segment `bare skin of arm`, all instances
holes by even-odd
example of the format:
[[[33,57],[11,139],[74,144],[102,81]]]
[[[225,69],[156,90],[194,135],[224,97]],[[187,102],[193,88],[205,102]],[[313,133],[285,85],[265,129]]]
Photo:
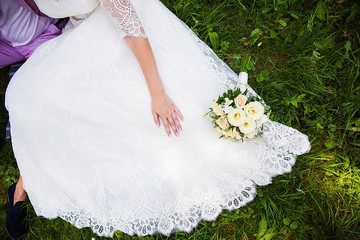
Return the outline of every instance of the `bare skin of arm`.
[[[180,111],[166,93],[163,86],[158,70],[152,50],[148,39],[140,37],[130,37],[128,36],[124,38],[127,43],[133,52],[140,66],[145,77],[146,82],[148,87],[151,98],[151,102],[152,114],[156,125],[160,127],[160,118],[169,137],[171,135],[170,127],[177,137],[182,129],[179,119],[183,120],[184,119]]]

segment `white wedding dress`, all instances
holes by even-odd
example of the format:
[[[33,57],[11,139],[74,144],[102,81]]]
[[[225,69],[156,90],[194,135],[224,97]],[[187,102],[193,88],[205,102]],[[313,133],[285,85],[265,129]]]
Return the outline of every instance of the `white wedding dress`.
[[[290,172],[297,156],[311,150],[307,136],[294,129],[273,121],[266,121],[263,134],[242,143],[219,138],[219,134],[214,130],[210,119],[204,117],[214,99],[225,90],[236,87],[237,75],[227,65],[180,20],[157,0],[100,0],[101,4],[94,0],[36,0],[40,10],[53,17],[88,15],[82,23],[40,46],[10,81],[6,94],[6,104],[10,117],[13,149],[28,195],[37,215],[51,219],[60,217],[79,228],[89,227],[100,236],[112,236],[116,230],[141,236],[157,233],[168,235],[175,231],[191,231],[202,220],[214,221],[224,209],[238,209],[255,198],[257,185],[269,185],[274,176]],[[184,115],[183,130],[178,137],[168,137],[163,128],[158,128],[153,121],[149,94],[143,74],[132,52],[124,40],[123,36],[147,37],[152,47],[163,83],[168,94]],[[257,95],[249,86],[249,95]]]

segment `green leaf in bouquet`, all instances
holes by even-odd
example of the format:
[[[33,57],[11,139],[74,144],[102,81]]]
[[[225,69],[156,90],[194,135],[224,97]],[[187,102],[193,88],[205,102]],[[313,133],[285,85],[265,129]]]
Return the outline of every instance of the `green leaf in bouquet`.
[[[248,101],[251,102],[258,101],[259,99],[259,98],[255,96],[252,96],[248,98]]]
[[[234,96],[236,97],[241,94],[241,91],[238,87],[234,92]]]
[[[235,127],[231,126],[227,128],[226,131],[226,132],[233,131],[231,130]]]
[[[221,97],[219,97],[217,101],[218,104],[223,104],[221,103],[225,102],[225,97],[223,96]]]

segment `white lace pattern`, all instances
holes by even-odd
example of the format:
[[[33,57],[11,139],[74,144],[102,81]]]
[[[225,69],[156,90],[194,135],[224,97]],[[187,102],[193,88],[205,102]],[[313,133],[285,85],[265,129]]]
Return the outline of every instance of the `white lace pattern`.
[[[136,12],[131,4],[128,0],[100,0],[102,7],[108,12],[115,24],[117,28],[123,35],[123,36],[142,37],[146,38],[146,35],[142,27],[139,19]]]

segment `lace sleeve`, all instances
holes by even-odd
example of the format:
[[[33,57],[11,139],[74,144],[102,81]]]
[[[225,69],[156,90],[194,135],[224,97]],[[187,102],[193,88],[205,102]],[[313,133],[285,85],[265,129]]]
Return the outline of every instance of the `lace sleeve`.
[[[117,29],[125,36],[142,37],[147,38],[143,28],[134,9],[129,0],[100,0],[101,5],[109,14],[112,19],[116,25]]]

